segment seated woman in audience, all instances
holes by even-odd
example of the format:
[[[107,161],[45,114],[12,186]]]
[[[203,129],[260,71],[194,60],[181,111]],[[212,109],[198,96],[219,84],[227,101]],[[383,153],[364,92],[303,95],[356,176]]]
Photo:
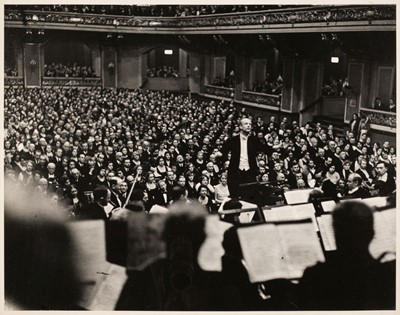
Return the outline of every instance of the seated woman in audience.
[[[206,162],[204,158],[204,152],[201,150],[197,152],[196,158],[193,163],[194,165],[194,166],[198,172],[201,172],[206,169]]]
[[[171,155],[172,154],[168,151],[166,152],[165,152],[164,156],[165,162],[165,166],[170,167],[172,166],[173,162]]]
[[[153,172],[149,171],[146,176],[146,180],[144,184],[144,191],[146,191],[147,192],[149,196],[149,200],[154,201],[154,195],[157,189],[157,185],[155,180],[155,176]]]
[[[347,179],[339,179],[339,180],[336,187],[337,197],[340,198],[347,196],[348,194]]]
[[[191,199],[193,199],[197,197],[197,191],[195,187],[196,187],[195,176],[193,172],[189,171],[188,170],[185,174],[186,182],[185,187],[187,191],[188,195],[187,197]]]
[[[133,175],[136,180],[136,187],[138,187],[143,186],[145,179],[143,176],[143,167],[140,165],[138,165],[133,168]]]
[[[97,175],[93,177],[92,186],[93,190],[94,189],[98,186],[107,186],[106,171],[107,170],[103,167],[101,168],[100,168]]]
[[[215,189],[215,200],[217,204],[218,204],[222,203],[225,198],[229,196],[229,189],[227,183],[227,173],[222,173],[220,176],[220,180],[219,184],[214,187]]]
[[[199,195],[198,199],[197,199],[202,206],[209,212],[211,212],[213,201],[211,197],[209,196],[209,192],[207,186],[201,185],[200,186],[198,190],[199,191]]]
[[[167,172],[171,170],[171,168],[165,165],[165,160],[163,156],[158,156],[157,160],[157,164],[155,167],[154,173],[156,180],[159,179],[164,179],[167,173]]]
[[[207,175],[202,175],[199,182],[196,184],[195,188],[198,195],[200,192],[200,187],[203,186],[207,187],[208,193],[211,196],[213,196],[215,192],[215,191],[214,187],[210,184],[209,179]]]

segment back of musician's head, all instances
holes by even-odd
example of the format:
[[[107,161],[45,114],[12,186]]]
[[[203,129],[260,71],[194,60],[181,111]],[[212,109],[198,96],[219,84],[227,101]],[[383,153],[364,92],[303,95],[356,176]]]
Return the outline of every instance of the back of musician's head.
[[[93,194],[94,201],[99,203],[105,206],[108,202],[108,196],[109,192],[107,187],[103,186],[99,186],[94,189]]]
[[[196,253],[197,253],[206,236],[205,231],[205,222],[207,213],[201,205],[195,202],[189,203],[183,201],[179,201],[170,207],[165,223],[162,235],[167,245],[167,251],[169,256],[178,254],[179,256],[183,253],[177,253],[181,250],[190,250],[193,257],[197,257]]]
[[[171,197],[173,201],[177,201],[177,200],[181,199],[186,196],[186,192],[185,188],[179,185],[176,185],[172,188],[171,193]]]
[[[347,201],[338,204],[333,212],[333,225],[338,252],[350,252],[354,257],[356,253],[367,253],[369,245],[374,235],[373,218],[373,211],[367,204],[357,201]]]
[[[225,203],[223,207],[224,210],[241,209],[242,208],[242,204],[240,202],[237,198],[233,198]]]
[[[5,185],[4,206],[4,282],[5,304],[9,306],[14,310],[70,310],[79,308],[78,303],[81,293],[82,285],[79,277],[81,271],[78,257],[79,253],[76,247],[74,239],[75,235],[70,231],[65,223],[67,218],[63,214],[62,208],[49,204],[48,199],[41,196],[33,196],[26,191],[15,190],[9,183]]]
[[[225,255],[230,256],[237,257],[235,258],[241,259],[243,258],[243,254],[241,249],[239,240],[237,232],[237,227],[230,227],[224,234],[224,236],[223,240],[222,245],[225,251]]]

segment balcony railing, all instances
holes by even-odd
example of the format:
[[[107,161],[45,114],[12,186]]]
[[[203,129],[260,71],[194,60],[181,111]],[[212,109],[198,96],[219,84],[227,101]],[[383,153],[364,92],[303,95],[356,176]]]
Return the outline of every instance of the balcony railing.
[[[67,86],[76,87],[97,87],[102,86],[102,83],[101,78],[67,78],[61,77],[57,78],[49,77],[43,77],[42,82],[42,87],[56,86],[60,86],[69,87]]]
[[[294,8],[251,12],[206,15],[200,16],[178,17],[141,17],[75,13],[65,12],[21,11],[5,11],[5,22],[6,26],[11,25],[7,22],[21,22],[29,25],[37,23],[58,23],[67,24],[75,26],[93,26],[98,25],[114,27],[114,28],[123,27],[158,28],[195,28],[229,26],[233,27],[242,26],[248,26],[271,27],[278,24],[289,25],[305,23],[319,23],[334,24],[339,22],[360,21],[364,21],[370,23],[373,21],[396,20],[396,13],[394,5],[384,5],[380,6],[318,6],[293,9]]]
[[[243,91],[242,94],[242,100],[250,103],[254,103],[262,105],[266,105],[275,107],[279,107],[280,103],[280,100],[281,96],[279,95],[275,95],[260,93],[248,91]]]
[[[396,133],[396,113],[394,113],[383,111],[371,109],[367,109],[363,108],[361,109],[360,110],[360,115],[364,115],[369,118],[370,126],[373,129],[390,132],[395,133]]]
[[[233,99],[234,97],[234,89],[232,88],[221,87],[217,86],[209,85],[205,85],[204,88],[204,93],[212,96],[216,96],[222,98],[229,99]]]
[[[9,77],[5,76],[4,79],[4,85],[7,86],[17,86],[24,85],[24,82],[23,77]]]

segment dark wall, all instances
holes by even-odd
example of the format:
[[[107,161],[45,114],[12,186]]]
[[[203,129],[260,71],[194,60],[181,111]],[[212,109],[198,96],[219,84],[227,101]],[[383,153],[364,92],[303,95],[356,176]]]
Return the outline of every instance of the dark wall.
[[[12,45],[4,45],[4,61],[6,66],[8,66],[12,67],[17,65],[17,61],[16,59],[17,57],[15,53],[14,49]]]
[[[342,51],[342,49],[338,48],[333,51],[325,57],[324,58],[324,82],[329,83],[331,77],[335,79],[342,79],[342,80],[347,77],[348,63],[348,58],[347,54]],[[332,63],[331,61],[331,57],[338,57],[339,59],[339,63]]]
[[[66,64],[75,62],[81,65],[91,65],[92,63],[91,49],[86,45],[82,42],[78,42],[71,39],[65,39],[63,40],[54,40],[48,43],[44,48],[44,63],[47,64],[55,62],[56,63],[61,63]]]
[[[155,66],[156,68],[164,66],[170,66],[176,69],[179,69],[179,51],[178,47],[175,46],[171,47],[166,45],[155,49]],[[172,49],[174,54],[170,55],[165,55],[164,52],[165,49]]]

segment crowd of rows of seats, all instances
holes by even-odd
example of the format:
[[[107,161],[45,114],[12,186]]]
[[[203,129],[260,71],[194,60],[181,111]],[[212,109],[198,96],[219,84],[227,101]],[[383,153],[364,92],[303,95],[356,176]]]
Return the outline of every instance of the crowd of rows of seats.
[[[245,111],[238,111],[233,102],[216,101],[193,98],[180,94],[134,90],[93,88],[89,89],[25,89],[21,87],[10,87],[5,90],[5,175],[20,182],[22,187],[46,194],[66,204],[70,211],[78,213],[79,204],[85,201],[85,192],[90,192],[98,185],[106,185],[113,191],[113,206],[122,206],[136,177],[136,188],[143,192],[147,210],[156,203],[167,204],[173,199],[173,187],[179,185],[185,189],[189,197],[198,198],[211,212],[228,193],[226,183],[226,173],[230,158],[221,154],[224,144],[228,138],[239,133],[239,121],[244,116],[252,119],[254,132],[264,149],[257,154],[258,180],[279,187],[283,190],[307,187],[321,187],[327,196],[334,198],[349,195],[349,176],[354,173],[362,177],[360,184],[365,194],[387,194],[395,189],[396,151],[388,142],[373,144],[366,129],[356,134],[348,130],[344,136],[337,136],[332,126],[323,129],[320,124],[300,126],[294,121],[290,123],[285,116],[278,122],[275,116],[266,121]]]

